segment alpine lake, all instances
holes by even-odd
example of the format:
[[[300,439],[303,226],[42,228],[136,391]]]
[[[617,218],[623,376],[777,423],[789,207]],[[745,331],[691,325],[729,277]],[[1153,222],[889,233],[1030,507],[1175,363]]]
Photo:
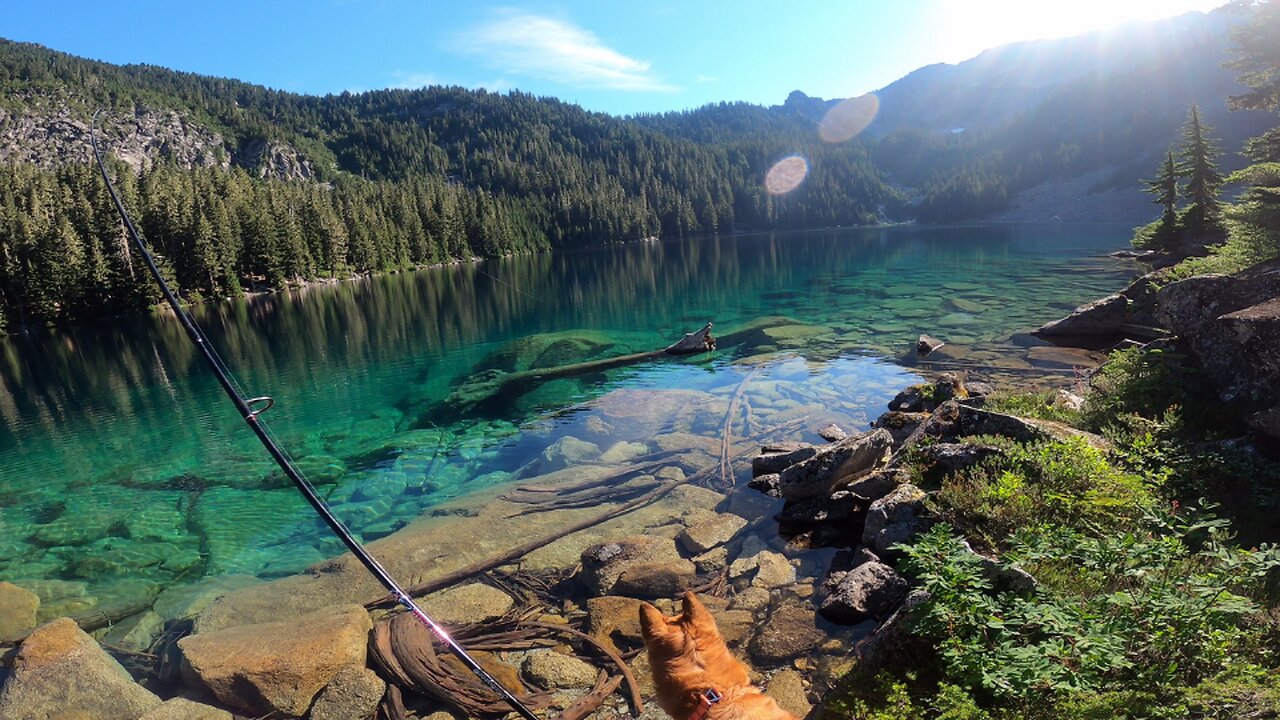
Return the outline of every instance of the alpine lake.
[[[247,396],[271,395],[275,406],[263,415],[271,431],[342,520],[365,542],[481,509],[517,485],[537,484],[549,474],[590,477],[637,462],[662,459],[690,475],[720,464],[726,427],[735,458],[701,484],[754,511],[759,541],[804,565],[805,553],[778,536],[766,498],[745,486],[751,474],[748,450],[767,440],[821,441],[816,431],[832,423],[849,432],[865,431],[894,395],[928,371],[962,369],[991,380],[1072,379],[1075,355],[1047,347],[1027,333],[1084,301],[1119,290],[1138,268],[1107,253],[1127,246],[1130,228],[1101,225],[978,225],[844,229],[639,243],[448,266],[200,305],[191,309]],[[41,595],[40,618],[83,614],[228,576],[270,579],[297,573],[344,550],[258,445],[171,314],[21,332],[0,341],[0,576]],[[463,382],[662,348],[709,322],[721,344],[713,353],[654,359],[607,370],[498,386],[498,393],[464,392]],[[532,539],[524,530],[507,537],[501,522],[488,524],[485,546],[515,546]],[[923,331],[947,342],[943,350],[918,361],[913,344]]]

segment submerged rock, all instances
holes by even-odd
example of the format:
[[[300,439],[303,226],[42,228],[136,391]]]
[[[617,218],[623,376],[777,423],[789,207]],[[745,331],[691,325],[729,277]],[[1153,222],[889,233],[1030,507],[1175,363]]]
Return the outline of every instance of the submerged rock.
[[[225,575],[208,577],[189,585],[173,585],[163,591],[156,599],[153,605],[153,610],[166,620],[194,617],[216,599],[230,592],[250,586],[263,584],[262,580],[250,575]]]
[[[136,720],[233,720],[233,716],[230,712],[202,703],[181,697],[175,697],[164,702]]]
[[[798,718],[803,718],[812,710],[812,706],[807,699],[802,675],[794,669],[784,669],[776,673],[769,681],[766,694],[774,699],[780,707],[789,712]]]
[[[151,611],[147,611],[125,619],[111,627],[109,631],[101,637],[103,642],[111,646],[138,652],[146,652],[163,628],[165,620],[159,615]]]
[[[639,622],[639,608],[643,601],[634,598],[614,596],[591,597],[587,601],[588,625],[588,633],[606,645],[619,649],[618,642],[624,647],[636,647],[642,645],[641,628]]]
[[[482,582],[476,582],[458,586],[454,586],[430,595],[421,601],[421,606],[426,613],[439,622],[446,624],[483,623],[502,617],[514,607],[514,600],[505,592]]]
[[[747,521],[739,516],[730,514],[718,514],[705,521],[693,524],[680,533],[677,540],[683,549],[690,554],[697,555],[704,553],[731,540],[741,529],[747,525]]]
[[[386,684],[374,671],[362,666],[350,665],[339,671],[317,696],[308,715],[308,720],[347,720],[351,718],[367,718],[372,717],[386,689]]]
[[[548,688],[579,688],[593,686],[598,672],[594,666],[575,657],[548,650],[531,652],[524,660],[521,669],[526,678],[538,686]]]
[[[779,607],[769,615],[769,618],[749,645],[750,654],[753,659],[764,664],[773,664],[810,652],[826,638],[826,633],[817,626],[815,614],[811,609],[787,604]]]
[[[97,720],[134,720],[161,703],[159,698],[135,682],[126,670],[70,619],[62,618],[37,628],[23,642],[12,657],[12,672],[0,690],[0,717],[39,720],[76,717],[93,718]]]
[[[597,459],[601,456],[601,450],[597,445],[570,436],[566,436],[558,440],[544,450],[538,468],[539,472],[545,473]]]
[[[0,638],[13,637],[35,627],[40,598],[35,593],[8,582],[0,582]]]
[[[692,584],[696,576],[696,566],[681,556],[673,539],[651,536],[633,536],[616,541],[598,544],[587,548],[581,555],[582,569],[581,578],[589,590],[596,595],[616,594],[643,597],[669,597],[685,589]]]

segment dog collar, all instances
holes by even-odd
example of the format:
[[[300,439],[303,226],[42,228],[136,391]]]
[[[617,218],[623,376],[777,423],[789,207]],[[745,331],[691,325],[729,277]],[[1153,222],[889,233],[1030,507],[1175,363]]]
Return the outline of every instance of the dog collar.
[[[710,688],[699,694],[699,703],[697,707],[689,717],[688,720],[703,720],[711,709],[713,705],[721,701],[723,696],[720,692],[713,688]]]

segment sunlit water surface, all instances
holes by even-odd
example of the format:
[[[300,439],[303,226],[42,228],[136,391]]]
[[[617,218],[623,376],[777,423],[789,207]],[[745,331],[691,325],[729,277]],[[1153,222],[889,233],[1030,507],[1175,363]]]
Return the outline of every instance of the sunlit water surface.
[[[1119,289],[1135,268],[1105,254],[1126,244],[1129,229],[1103,226],[975,226],[956,228],[855,229],[639,244],[463,265],[334,284],[196,308],[194,312],[248,395],[273,395],[277,405],[266,414],[274,432],[347,523],[366,540],[386,535],[444,502],[471,495],[479,503],[503,485],[565,463],[544,453],[562,437],[584,438],[604,451],[622,441],[655,451],[653,423],[630,425],[600,415],[592,401],[619,390],[678,389],[729,397],[748,374],[742,433],[804,418],[794,437],[817,441],[813,431],[829,422],[861,431],[895,393],[919,377],[899,362],[922,331],[949,341],[959,358],[1027,370],[1025,332],[1092,297]],[[47,616],[123,600],[212,574],[245,573],[266,577],[294,572],[341,549],[274,467],[220,392],[172,316],[155,316],[16,335],[0,342],[0,577],[41,589]],[[721,336],[765,317],[785,317],[710,356],[661,360],[522,388],[477,406],[442,405],[460,380],[485,369],[518,370],[659,348],[712,319]],[[647,418],[664,429],[720,437],[720,426],[679,427],[677,419]]]

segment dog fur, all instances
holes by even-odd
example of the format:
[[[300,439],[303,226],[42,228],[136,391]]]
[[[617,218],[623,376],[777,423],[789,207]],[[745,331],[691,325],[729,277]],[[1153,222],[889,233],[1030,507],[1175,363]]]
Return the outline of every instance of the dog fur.
[[[658,705],[675,720],[686,720],[699,707],[701,694],[712,687],[724,697],[721,701],[712,705],[706,716],[707,720],[797,720],[795,716],[781,709],[776,702],[751,684],[746,666],[730,653],[709,610],[691,592],[683,595],[683,613],[669,618],[647,603],[640,605],[640,623],[656,687]]]

